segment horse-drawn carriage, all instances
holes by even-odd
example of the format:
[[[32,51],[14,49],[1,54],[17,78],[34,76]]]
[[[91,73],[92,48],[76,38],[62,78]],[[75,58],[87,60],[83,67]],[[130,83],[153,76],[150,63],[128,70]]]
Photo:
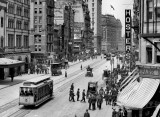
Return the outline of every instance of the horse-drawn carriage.
[[[87,98],[88,98],[90,94],[95,95],[96,96],[98,92],[98,82],[88,82],[87,96]]]
[[[85,77],[93,77],[93,73],[92,72],[93,68],[89,68],[91,67],[89,66],[86,68],[87,72],[85,75]]]

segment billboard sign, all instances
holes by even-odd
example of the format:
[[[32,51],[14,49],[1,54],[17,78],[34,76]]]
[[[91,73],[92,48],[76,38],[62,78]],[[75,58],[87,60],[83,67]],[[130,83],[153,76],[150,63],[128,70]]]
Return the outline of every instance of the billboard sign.
[[[126,9],[125,12],[125,49],[126,57],[125,55],[127,62],[126,60],[127,64],[130,64],[130,60],[131,56],[130,57],[131,53],[131,9]]]
[[[64,19],[64,15],[63,10],[64,9],[56,8],[54,10],[54,19],[57,20],[63,20]]]

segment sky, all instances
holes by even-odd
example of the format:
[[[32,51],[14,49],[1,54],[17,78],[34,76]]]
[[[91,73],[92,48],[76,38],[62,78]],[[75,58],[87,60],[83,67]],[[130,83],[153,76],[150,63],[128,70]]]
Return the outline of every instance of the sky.
[[[110,14],[114,15],[118,20],[119,18],[122,24],[122,36],[124,36],[125,30],[125,9],[131,9],[132,11],[133,12],[133,0],[102,0],[102,14]],[[111,4],[113,7],[113,8],[111,8]],[[114,10],[112,9],[114,8]],[[132,16],[133,14],[132,12]]]

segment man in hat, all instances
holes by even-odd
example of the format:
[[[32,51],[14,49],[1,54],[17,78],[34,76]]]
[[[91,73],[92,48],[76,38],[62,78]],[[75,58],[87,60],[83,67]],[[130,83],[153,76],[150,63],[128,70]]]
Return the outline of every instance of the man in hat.
[[[84,101],[82,102],[86,102],[85,99],[86,94],[85,93],[85,88],[82,93],[82,98],[81,102]]]

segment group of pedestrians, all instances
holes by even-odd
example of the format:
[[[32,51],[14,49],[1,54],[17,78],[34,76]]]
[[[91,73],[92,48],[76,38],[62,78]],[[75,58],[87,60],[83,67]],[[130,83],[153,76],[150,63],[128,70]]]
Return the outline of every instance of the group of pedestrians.
[[[75,98],[73,97],[77,96],[77,101],[86,102],[86,96],[85,89],[83,89],[82,94],[82,99],[80,101],[79,97],[80,99],[80,89],[78,88],[75,96],[74,89],[74,83],[72,83],[70,88],[69,95],[69,101],[71,101],[75,102]]]

